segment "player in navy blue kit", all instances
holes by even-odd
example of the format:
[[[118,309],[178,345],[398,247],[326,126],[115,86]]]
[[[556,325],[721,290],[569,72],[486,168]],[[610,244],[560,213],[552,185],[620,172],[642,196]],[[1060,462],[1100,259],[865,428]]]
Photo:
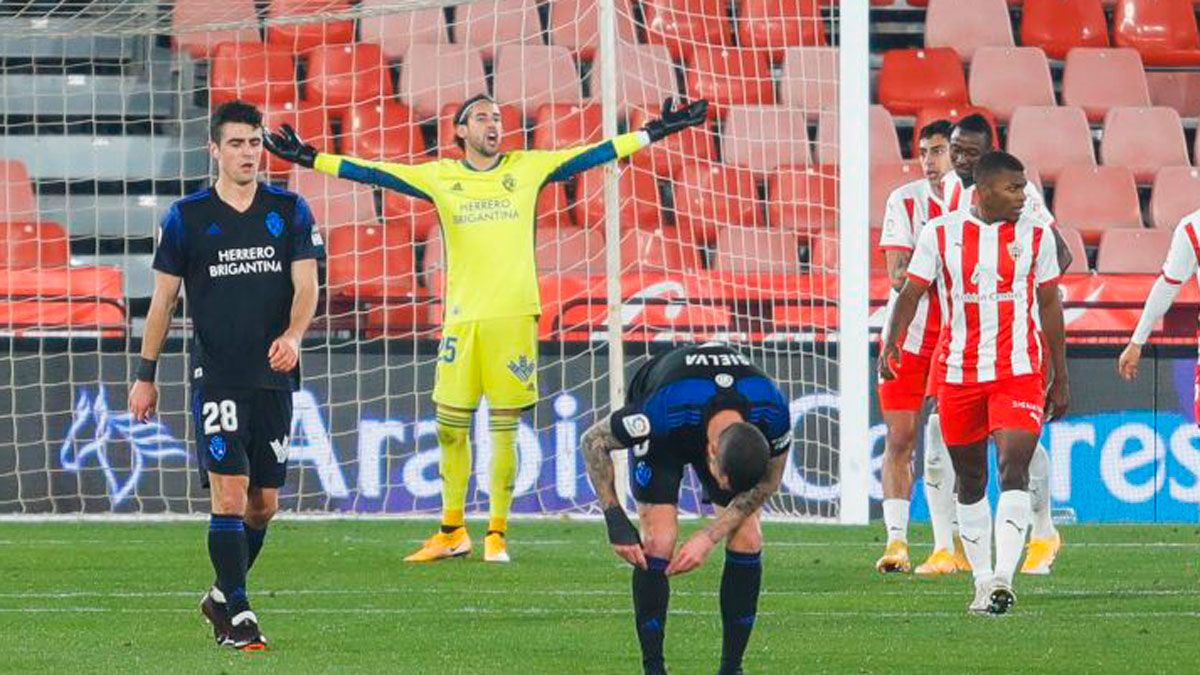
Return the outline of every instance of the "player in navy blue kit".
[[[181,284],[185,287],[193,328],[190,371],[197,454],[203,484],[212,491],[208,549],[217,580],[201,601],[201,610],[213,626],[216,643],[244,650],[262,650],[266,645],[246,592],[246,576],[262,548],[267,526],[278,507],[278,490],[285,482],[292,413],[292,392],[299,388],[300,341],[315,314],[318,295],[318,260],[324,257],[323,243],[308,205],[301,196],[257,181],[263,151],[261,113],[249,104],[234,100],[217,108],[210,122],[210,151],[220,174],[213,186],[173,202],[164,219],[153,264],[156,274],[155,289],[146,321],[138,373],[130,392],[130,412],[142,422],[155,413],[158,394],[155,382],[157,360],[175,308]]]
[[[628,386],[628,404],[588,430],[581,439],[588,474],[604,511],[610,542],[618,555],[634,566],[632,587],[637,631],[645,674],[665,673],[663,642],[669,595],[668,576],[698,568],[717,544],[725,540],[726,554],[720,593],[723,639],[720,674],[738,674],[756,615],[762,572],[761,560],[762,540],[759,509],[781,483],[793,434],[789,404],[774,382],[742,355],[722,344],[678,347],[643,364]],[[687,464],[693,467],[718,515],[676,552],[678,491]],[[642,536],[624,512],[617,494],[610,452],[628,448],[632,490],[637,503]]]

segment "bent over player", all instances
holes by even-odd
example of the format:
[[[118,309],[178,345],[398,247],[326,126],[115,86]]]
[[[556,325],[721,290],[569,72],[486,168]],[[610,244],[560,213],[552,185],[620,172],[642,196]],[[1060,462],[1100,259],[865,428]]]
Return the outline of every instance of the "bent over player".
[[[706,121],[707,102],[699,101],[675,110],[670,100],[665,101],[661,118],[650,121],[643,129],[591,145],[556,151],[499,151],[503,130],[499,105],[483,94],[467,100],[455,114],[456,140],[466,156],[461,160],[448,159],[416,165],[369,161],[321,153],[304,144],[288,126],[266,138],[268,150],[285,159],[328,174],[397,191],[432,203],[437,207],[446,262],[442,345],[436,367],[433,399],[436,404],[443,498],[442,528],[405,560],[423,562],[469,554],[472,544],[463,520],[470,470],[469,423],[482,395],[488,399],[492,455],[489,523],[484,542],[484,561],[508,562],[506,532],[516,470],[516,436],[521,413],[537,403],[538,316],[541,311],[535,253],[538,194],[547,183],[564,181],[585,170],[629,155],[666,136]]]
[[[217,108],[210,122],[210,150],[220,173],[214,185],[174,202],[164,218],[153,264],[157,277],[146,324],[137,378],[130,392],[130,412],[142,422],[155,412],[158,394],[154,383],[158,356],[168,331],[181,284],[185,286],[193,328],[191,377],[196,446],[202,484],[212,492],[208,552],[217,579],[200,606],[212,626],[217,643],[245,650],[261,650],[266,644],[248,600],[246,577],[261,551],[269,522],[278,508],[278,490],[285,482],[292,415],[292,392],[299,388],[300,342],[314,315],[318,296],[317,262],[325,253],[309,207],[299,195],[256,181],[262,155],[261,113],[249,104],[234,100]]]
[[[762,576],[760,508],[781,483],[793,434],[788,402],[773,381],[741,354],[721,344],[699,346],[680,347],[649,360],[632,376],[626,405],[586,431],[581,441],[589,477],[604,511],[610,542],[618,555],[634,566],[632,586],[636,629],[646,674],[665,673],[663,646],[669,596],[668,576],[698,568],[717,544],[725,540],[726,554],[720,592],[723,638],[720,674],[738,674],[755,620]],[[676,550],[679,487],[686,465],[694,469],[708,498],[716,506],[717,518]],[[637,500],[642,538],[623,510],[616,491],[611,451],[628,448],[633,497]]]

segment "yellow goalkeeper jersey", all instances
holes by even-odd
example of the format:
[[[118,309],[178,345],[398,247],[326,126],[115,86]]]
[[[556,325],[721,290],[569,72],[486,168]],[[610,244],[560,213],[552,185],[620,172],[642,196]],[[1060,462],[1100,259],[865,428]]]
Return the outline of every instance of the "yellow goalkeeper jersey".
[[[439,213],[444,250],[445,272],[444,325],[502,317],[538,315],[541,311],[536,260],[536,224],[538,196],[545,183],[568,180],[573,175],[609,161],[630,155],[650,142],[644,132],[632,132],[592,145],[552,151],[515,151],[504,154],[491,170],[475,170],[462,161],[446,159],[415,165],[368,161],[329,154],[318,154],[314,169],[323,173],[392,189],[434,203]]]

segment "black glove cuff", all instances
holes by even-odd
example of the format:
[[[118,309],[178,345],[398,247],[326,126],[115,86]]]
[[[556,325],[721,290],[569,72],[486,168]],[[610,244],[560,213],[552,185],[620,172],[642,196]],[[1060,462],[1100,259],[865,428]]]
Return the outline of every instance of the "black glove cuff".
[[[137,369],[136,379],[140,381],[153,383],[155,381],[157,368],[157,361],[144,358],[142,358]]]
[[[310,146],[305,146],[300,149],[297,158],[297,163],[307,168],[314,168],[317,152]]]
[[[612,506],[604,509],[604,516],[608,531],[609,540],[612,545],[631,545],[640,544],[639,533],[628,517],[623,508],[619,506]]]
[[[668,134],[664,123],[660,120],[656,119],[649,122],[641,129],[646,132],[651,143],[657,142],[663,139]]]

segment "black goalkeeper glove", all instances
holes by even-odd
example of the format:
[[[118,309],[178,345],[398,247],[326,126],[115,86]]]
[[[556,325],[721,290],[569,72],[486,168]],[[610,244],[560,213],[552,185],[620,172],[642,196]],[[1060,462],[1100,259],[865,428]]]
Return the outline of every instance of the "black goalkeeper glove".
[[[289,124],[283,123],[278,132],[265,131],[263,137],[263,144],[269,152],[287,161],[309,168],[314,167],[317,151],[312,145],[305,144]]]
[[[604,516],[608,531],[609,540],[612,545],[640,545],[640,537],[637,529],[630,520],[622,507],[618,506],[613,506],[604,509]]]
[[[648,133],[651,142],[656,142],[671,134],[676,133],[688,127],[700,125],[706,121],[707,117],[708,102],[703,99],[690,103],[682,101],[682,108],[674,109],[675,98],[668,98],[663,103],[661,116],[648,122],[642,129]]]

